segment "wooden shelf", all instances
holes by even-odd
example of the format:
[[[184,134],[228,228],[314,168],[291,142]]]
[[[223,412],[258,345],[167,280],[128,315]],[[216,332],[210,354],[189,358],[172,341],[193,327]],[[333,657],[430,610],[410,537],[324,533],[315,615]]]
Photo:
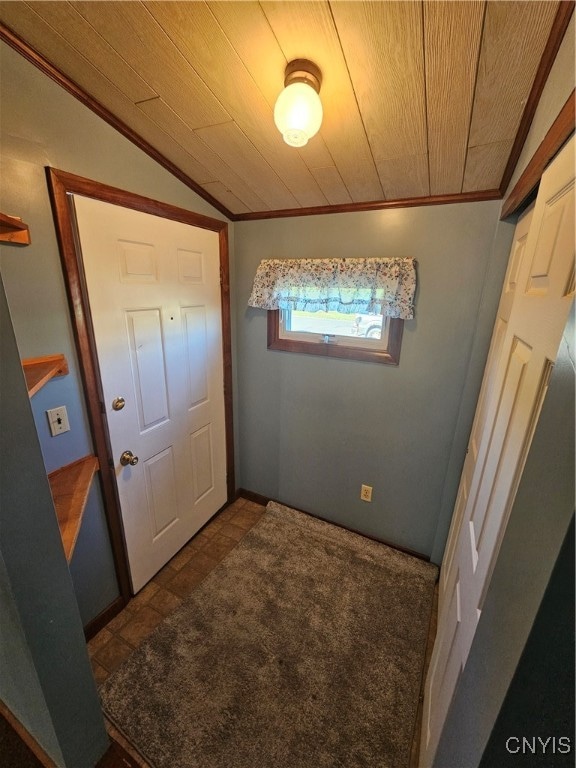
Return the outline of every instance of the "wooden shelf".
[[[88,495],[94,475],[99,469],[98,459],[91,455],[77,460],[48,474],[49,481],[67,561],[71,560],[79,531]],[[31,397],[53,378],[69,374],[68,365],[64,354],[58,354],[21,360],[27,385],[29,397]]]
[[[75,546],[92,480],[99,467],[97,458],[93,456],[87,456],[48,474],[48,478],[51,489],[67,561],[70,562]]]
[[[68,365],[64,354],[58,354],[22,360],[22,364],[27,384],[29,397],[31,397],[53,377],[60,376],[68,374]]]
[[[6,214],[0,213],[0,242],[4,242],[22,246],[31,244],[31,240],[28,225],[23,222],[18,217],[10,216]]]

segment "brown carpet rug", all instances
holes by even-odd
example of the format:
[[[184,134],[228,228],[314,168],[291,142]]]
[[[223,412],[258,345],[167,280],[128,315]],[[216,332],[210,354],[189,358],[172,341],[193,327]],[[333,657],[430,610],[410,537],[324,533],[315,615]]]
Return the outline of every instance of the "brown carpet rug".
[[[271,501],[263,518],[190,596],[100,688],[105,712],[154,767],[161,768],[400,768],[408,766],[417,708],[437,567]]]

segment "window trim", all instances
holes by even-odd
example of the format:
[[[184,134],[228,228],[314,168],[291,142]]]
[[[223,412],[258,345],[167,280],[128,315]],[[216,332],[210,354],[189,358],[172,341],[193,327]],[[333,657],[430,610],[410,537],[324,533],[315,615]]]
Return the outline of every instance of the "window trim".
[[[309,354],[320,356],[363,361],[397,366],[399,363],[403,330],[404,320],[397,318],[389,318],[388,345],[386,349],[372,350],[349,346],[340,343],[336,344],[288,339],[280,337],[280,310],[267,310],[267,348],[273,350]]]

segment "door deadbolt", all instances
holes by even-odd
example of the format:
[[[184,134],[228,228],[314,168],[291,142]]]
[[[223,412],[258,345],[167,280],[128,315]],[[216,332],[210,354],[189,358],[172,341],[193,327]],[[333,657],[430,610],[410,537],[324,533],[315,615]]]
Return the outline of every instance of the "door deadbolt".
[[[112,403],[112,407],[114,411],[119,411],[123,409],[125,405],[125,400],[123,397],[119,396],[114,399]]]
[[[127,465],[135,466],[139,460],[138,456],[134,456],[132,452],[127,450],[122,453],[120,460],[120,464],[123,466],[129,466]]]

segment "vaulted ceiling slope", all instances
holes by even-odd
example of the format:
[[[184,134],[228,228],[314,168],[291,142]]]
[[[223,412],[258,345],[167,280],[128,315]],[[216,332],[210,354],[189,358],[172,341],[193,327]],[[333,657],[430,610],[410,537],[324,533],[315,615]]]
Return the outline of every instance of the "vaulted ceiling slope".
[[[2,36],[232,219],[385,207],[399,200],[413,204],[463,199],[494,199],[505,189],[525,138],[536,104],[575,3],[554,0],[513,2],[498,0],[375,2],[368,0],[230,2],[0,2]],[[286,63],[296,58],[310,58],[321,68],[324,119],[320,133],[299,150],[285,145],[273,122],[273,106],[282,86]]]

